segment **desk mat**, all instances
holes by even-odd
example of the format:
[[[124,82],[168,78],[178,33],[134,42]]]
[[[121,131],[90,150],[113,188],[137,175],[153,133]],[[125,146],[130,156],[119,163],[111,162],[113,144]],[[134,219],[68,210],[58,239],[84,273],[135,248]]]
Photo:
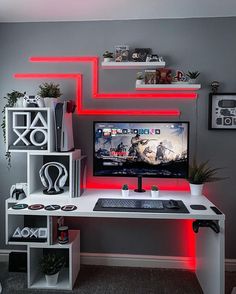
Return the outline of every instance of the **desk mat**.
[[[99,198],[95,205],[94,209],[92,210],[97,211],[102,211],[125,212],[133,212],[156,213],[189,213],[189,212],[183,201],[179,200],[174,200],[178,203],[178,208],[169,208],[169,201],[171,200],[160,200],[138,199],[124,199],[104,198]],[[110,205],[106,205],[107,201],[108,200],[113,202],[112,207],[107,207]]]

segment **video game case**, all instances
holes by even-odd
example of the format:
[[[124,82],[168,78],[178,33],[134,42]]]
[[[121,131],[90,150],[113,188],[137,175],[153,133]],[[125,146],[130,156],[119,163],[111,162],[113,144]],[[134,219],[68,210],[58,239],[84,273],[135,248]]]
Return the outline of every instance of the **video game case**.
[[[127,45],[117,45],[119,46],[115,46],[115,61],[118,62],[127,62],[129,58],[129,46]]]
[[[145,70],[145,84],[156,84],[156,71],[155,69],[153,70]]]

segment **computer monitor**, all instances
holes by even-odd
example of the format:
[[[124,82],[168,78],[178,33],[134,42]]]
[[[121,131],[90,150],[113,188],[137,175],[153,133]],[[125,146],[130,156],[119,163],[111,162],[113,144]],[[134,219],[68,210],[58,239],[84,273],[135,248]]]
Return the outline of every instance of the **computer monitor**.
[[[187,178],[188,174],[189,128],[189,122],[183,122],[122,122],[104,121],[102,122],[94,122],[94,141],[93,164],[93,172],[94,176],[136,177],[139,177],[139,193],[142,189],[141,184],[141,177],[172,178]]]

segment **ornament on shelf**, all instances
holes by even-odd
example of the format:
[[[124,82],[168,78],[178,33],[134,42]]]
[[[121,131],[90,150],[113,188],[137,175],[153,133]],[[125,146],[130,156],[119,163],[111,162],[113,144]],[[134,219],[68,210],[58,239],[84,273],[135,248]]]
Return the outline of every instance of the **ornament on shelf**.
[[[68,172],[65,166],[62,164],[58,162],[48,162],[42,166],[39,172],[40,179],[44,187],[46,187],[46,188],[43,192],[44,194],[51,195],[60,194],[64,192],[64,189],[61,188],[64,187],[64,186],[68,177]],[[53,178],[52,168],[56,168],[58,173],[56,179],[54,176]]]

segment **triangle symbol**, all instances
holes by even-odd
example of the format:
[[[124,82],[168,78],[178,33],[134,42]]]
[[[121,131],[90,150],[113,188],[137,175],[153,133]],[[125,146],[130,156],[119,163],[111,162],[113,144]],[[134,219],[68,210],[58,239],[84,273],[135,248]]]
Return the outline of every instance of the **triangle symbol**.
[[[21,231],[19,227],[18,226],[13,235],[13,237],[17,238],[21,238],[22,236],[21,235]]]
[[[35,128],[44,129],[48,128],[47,124],[41,112],[38,112],[34,119],[33,120],[30,127],[31,129]]]

